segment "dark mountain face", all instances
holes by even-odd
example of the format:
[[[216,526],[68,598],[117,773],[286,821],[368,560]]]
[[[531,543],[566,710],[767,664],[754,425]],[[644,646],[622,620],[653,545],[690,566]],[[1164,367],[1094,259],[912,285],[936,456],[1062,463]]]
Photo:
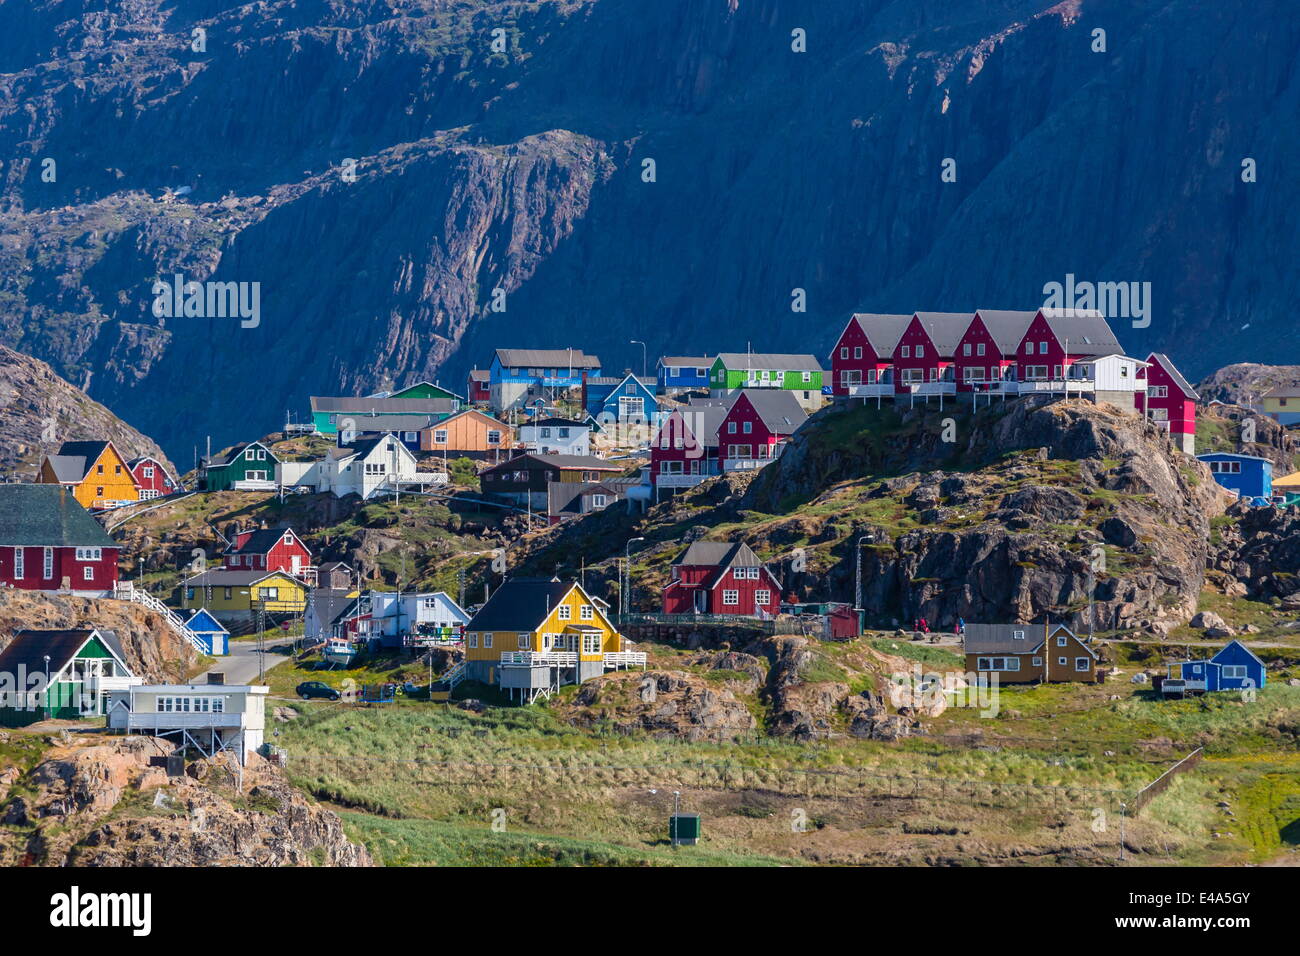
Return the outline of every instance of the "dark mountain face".
[[[642,339],[651,356],[744,347],[825,354],[851,312],[1035,307],[1049,282],[1150,282],[1149,314],[1113,322],[1128,351],[1167,350],[1193,380],[1226,362],[1300,354],[1290,307],[1300,293],[1296,259],[1300,28],[1293,2],[968,0],[541,0],[297,0],[245,5],[219,0],[27,0],[0,4],[0,341],[38,356],[182,456],[208,433],[216,448],[306,414],[306,397],[428,378],[457,383],[496,346],[582,346],[615,370],[640,365]],[[228,315],[154,315],[156,277],[260,284],[256,327]],[[794,289],[805,290],[807,312],[792,311]],[[492,311],[495,289],[505,292],[505,312]],[[1241,180],[1247,158],[1257,181]]]

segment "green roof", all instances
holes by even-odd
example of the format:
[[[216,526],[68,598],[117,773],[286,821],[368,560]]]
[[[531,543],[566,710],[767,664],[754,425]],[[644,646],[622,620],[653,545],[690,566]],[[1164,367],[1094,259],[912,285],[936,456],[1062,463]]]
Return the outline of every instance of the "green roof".
[[[55,484],[2,484],[0,488],[0,546],[120,547],[82,506],[65,487]]]

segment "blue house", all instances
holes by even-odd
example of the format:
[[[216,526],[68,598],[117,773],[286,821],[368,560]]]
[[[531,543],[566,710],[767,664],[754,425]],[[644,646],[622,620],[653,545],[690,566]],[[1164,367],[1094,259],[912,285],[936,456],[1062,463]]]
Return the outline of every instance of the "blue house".
[[[212,656],[226,656],[229,652],[229,632],[206,609],[200,608],[186,621],[186,625],[205,646],[205,653]]]
[[[513,408],[521,407],[539,399],[551,404],[569,389],[580,388],[591,379],[600,376],[601,360],[578,349],[497,349],[488,371],[489,406],[499,415]]]
[[[1268,499],[1272,494],[1272,461],[1261,457],[1227,452],[1215,452],[1195,456],[1201,461],[1206,463],[1217,483],[1247,499]]]
[[[1238,640],[1233,640],[1209,659],[1171,663],[1168,672],[1170,678],[1185,681],[1185,690],[1212,692],[1265,687],[1266,675],[1264,663]]]
[[[671,393],[679,391],[696,389],[706,391],[710,388],[709,373],[716,357],[710,356],[665,356],[660,358],[657,364],[657,383],[660,393]]]
[[[585,407],[588,414],[604,422],[658,422],[659,404],[655,394],[653,380],[639,378],[629,372],[621,378],[594,378],[587,383]]]

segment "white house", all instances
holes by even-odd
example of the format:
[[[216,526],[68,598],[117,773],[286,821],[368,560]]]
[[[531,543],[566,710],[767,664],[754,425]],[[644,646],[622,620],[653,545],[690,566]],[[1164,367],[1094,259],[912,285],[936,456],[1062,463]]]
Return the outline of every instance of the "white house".
[[[276,463],[275,474],[276,485],[289,489],[302,487],[312,491],[318,490],[321,480],[321,471],[322,461],[285,461]]]
[[[407,593],[370,591],[371,635],[380,637],[385,646],[414,646],[459,641],[461,629],[471,618],[457,603],[444,592]]]
[[[263,744],[265,728],[265,702],[269,687],[259,685],[187,684],[171,685],[137,685],[113,694],[107,710],[109,730],[173,738],[180,747],[192,746],[208,757],[223,751],[234,752],[242,765]]]
[[[329,491],[339,498],[354,493],[367,500],[378,491],[392,491],[404,486],[445,482],[447,476],[426,472],[417,472],[415,456],[393,433],[389,432],[377,437],[357,440],[349,447],[332,449],[320,464],[318,491]]]
[[[519,438],[527,450],[542,454],[556,454],[590,456],[590,424],[559,418],[546,418],[524,424],[519,427]]]

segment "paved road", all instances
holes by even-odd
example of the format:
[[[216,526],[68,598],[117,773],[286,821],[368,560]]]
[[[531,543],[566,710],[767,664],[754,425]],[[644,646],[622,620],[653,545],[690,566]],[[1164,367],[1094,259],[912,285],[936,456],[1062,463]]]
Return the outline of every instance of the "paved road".
[[[231,640],[230,645],[231,653],[225,657],[217,659],[211,670],[195,678],[195,683],[206,683],[208,672],[215,671],[225,674],[225,684],[240,685],[256,682],[262,667],[261,656],[258,651],[258,643],[254,640]],[[265,658],[265,669],[268,670],[288,659],[289,644],[285,643],[277,643],[269,646]]]

